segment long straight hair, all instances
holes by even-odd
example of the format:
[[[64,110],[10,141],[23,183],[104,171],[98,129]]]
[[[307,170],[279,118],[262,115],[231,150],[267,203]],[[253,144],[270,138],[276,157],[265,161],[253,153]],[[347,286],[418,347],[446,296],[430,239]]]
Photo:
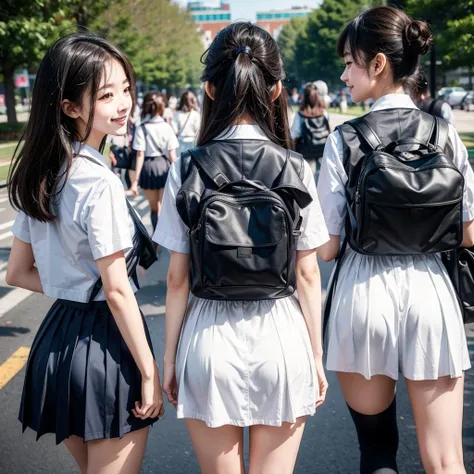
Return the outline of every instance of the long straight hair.
[[[319,93],[317,87],[311,83],[306,85],[304,89],[302,102],[300,108],[300,112],[304,115],[313,117],[323,115],[325,111],[325,105],[323,100]]]
[[[86,33],[74,33],[59,39],[46,53],[40,65],[33,92],[30,117],[19,143],[24,140],[23,146],[17,145],[8,178],[10,202],[15,209],[20,210],[29,216],[43,222],[54,220],[53,201],[62,191],[72,163],[73,155],[73,144],[75,140],[87,141],[92,129],[94,117],[94,106],[105,70],[106,65],[115,60],[121,64],[130,83],[133,101],[135,100],[135,76],[131,64],[122,52],[102,37]],[[62,103],[66,99],[79,106],[86,100],[90,100],[90,111],[84,136],[79,137],[75,119],[70,118],[63,112]]]
[[[282,57],[276,42],[266,30],[249,22],[236,22],[223,29],[216,37],[205,54],[205,66],[201,79],[209,82],[213,89],[214,101],[204,94],[200,132],[197,141],[197,145],[202,145],[212,140],[220,134],[239,122],[247,114],[256,122],[271,141],[286,148],[290,148],[290,139],[288,119],[288,104],[286,94],[282,93],[274,102],[272,100],[277,82],[285,79]]]

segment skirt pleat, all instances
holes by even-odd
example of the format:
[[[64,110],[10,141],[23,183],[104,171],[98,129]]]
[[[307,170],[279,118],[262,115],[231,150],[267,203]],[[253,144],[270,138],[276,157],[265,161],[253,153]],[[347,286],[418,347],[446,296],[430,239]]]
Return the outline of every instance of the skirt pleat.
[[[170,162],[162,156],[150,158],[146,156],[143,166],[141,173],[140,172],[139,184],[142,189],[161,189],[165,187],[170,166]]]
[[[55,433],[57,445],[72,435],[80,437],[86,442],[90,440],[123,437],[126,433],[152,425],[157,419],[142,420],[133,416],[132,409],[136,401],[141,401],[141,378],[140,373],[105,301],[88,305],[58,300],[52,306],[34,340],[27,365],[19,417],[25,431],[28,426],[37,432],[37,440],[45,433]],[[145,321],[142,317],[150,347],[151,343]]]

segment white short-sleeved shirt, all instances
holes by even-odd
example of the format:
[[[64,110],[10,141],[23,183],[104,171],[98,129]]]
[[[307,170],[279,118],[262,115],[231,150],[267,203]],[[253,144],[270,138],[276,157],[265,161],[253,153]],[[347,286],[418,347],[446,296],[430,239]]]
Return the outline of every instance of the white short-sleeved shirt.
[[[172,124],[174,130],[179,139],[183,140],[187,139],[194,140],[197,135],[199,131],[200,125],[200,113],[195,110],[193,110],[186,112],[178,110],[175,115]]]
[[[132,148],[138,151],[144,151],[146,157],[151,157],[160,156],[163,154],[167,157],[169,157],[169,151],[177,149],[179,147],[179,143],[172,127],[159,116],[151,118],[147,117],[142,123],[146,127],[147,137],[145,140],[145,134],[142,126],[137,127],[134,138]]]
[[[88,146],[76,144],[75,149],[80,156],[75,157],[67,179],[54,207],[54,212],[57,217],[53,222],[41,222],[31,218],[20,212],[15,221],[12,231],[16,238],[31,245],[45,296],[79,302],[88,302],[93,287],[100,276],[96,260],[113,254],[122,250],[126,252],[133,247],[132,239],[135,231],[134,224],[127,207],[123,186],[119,178],[106,166],[102,156],[98,151]],[[95,299],[104,301],[103,291]],[[130,280],[132,287],[136,292],[135,284]],[[91,159],[100,164],[95,164]]]
[[[343,165],[343,141],[341,135],[336,129],[328,138],[325,148],[320,171],[317,188],[322,210],[329,233],[333,235],[341,235],[346,213],[346,205],[345,188],[348,178]],[[470,221],[474,219],[474,173],[469,163],[467,150],[453,126],[449,124],[449,139],[452,143],[454,152],[453,161],[465,178],[465,185],[463,199],[463,221]],[[370,108],[370,112],[380,110],[396,108],[418,109],[410,97],[404,94],[387,94],[378,99]]]
[[[154,241],[170,250],[181,253],[190,253],[189,238],[187,234],[188,228],[181,219],[176,208],[176,196],[181,186],[180,165],[180,158],[171,166],[164,194],[159,221],[153,237]],[[307,250],[316,248],[328,241],[329,237],[324,220],[318,198],[313,174],[309,166],[305,161],[303,182],[313,199],[312,203],[301,211],[302,220],[301,235],[298,242],[297,250]],[[257,125],[237,125],[232,130],[215,139],[260,140],[269,140]]]
[[[302,129],[303,119],[300,113],[298,111],[295,115],[290,131],[292,140],[294,140],[301,136],[302,132]],[[325,109],[324,114],[325,117],[329,119],[329,115],[327,111]]]

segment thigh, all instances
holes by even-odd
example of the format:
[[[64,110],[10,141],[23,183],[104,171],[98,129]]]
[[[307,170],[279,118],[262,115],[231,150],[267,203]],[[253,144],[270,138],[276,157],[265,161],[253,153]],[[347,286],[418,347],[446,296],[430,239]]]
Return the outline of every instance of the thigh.
[[[159,199],[159,194],[160,190],[154,189],[143,189],[144,193],[150,205],[151,210],[155,212],[157,211]]]
[[[210,428],[202,420],[188,419],[185,420],[200,467],[203,474],[245,474],[243,458],[243,429],[237,426],[227,425],[217,428]]]
[[[396,381],[386,376],[380,375],[372,376],[369,381],[361,375],[357,373],[337,372],[339,382],[344,395],[345,400],[350,407],[357,412],[366,415],[374,415],[382,412],[388,408],[392,402],[394,398],[396,386]]]
[[[462,428],[463,404],[464,376],[458,378],[442,377],[436,380],[420,381],[413,381],[406,379],[407,388],[414,415],[420,452],[425,469],[428,473],[433,472],[440,466],[462,464],[463,455],[462,450]],[[465,472],[461,470],[452,472]]]
[[[139,474],[140,472],[149,432],[149,427],[126,434],[122,439],[119,438],[90,441],[87,443],[88,451],[88,465],[87,474]]]
[[[82,474],[86,474],[87,472],[88,459],[87,444],[85,444],[82,438],[81,438],[74,435],[64,440],[64,444],[70,453],[74,458]]]
[[[289,474],[293,473],[298,452],[305,427],[306,417],[300,417],[294,424],[284,423],[279,427],[260,425],[251,426],[249,431],[250,459],[249,474]]]

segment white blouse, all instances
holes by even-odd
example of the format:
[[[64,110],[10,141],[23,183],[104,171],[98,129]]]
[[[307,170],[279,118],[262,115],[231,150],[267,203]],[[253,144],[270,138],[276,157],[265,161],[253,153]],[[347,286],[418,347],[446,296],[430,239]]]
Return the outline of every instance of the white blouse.
[[[172,251],[186,253],[190,253],[189,238],[187,234],[188,229],[179,216],[176,206],[176,196],[181,186],[180,165],[180,158],[171,165],[164,193],[159,222],[153,237],[154,241]],[[329,240],[328,234],[319,202],[313,175],[310,166],[304,161],[304,173],[303,182],[313,199],[312,203],[300,212],[303,218],[300,237],[298,243],[297,250],[307,250],[317,248]],[[220,135],[216,140],[229,139],[252,140],[269,140],[258,125],[237,125],[227,132]]]
[[[343,165],[343,142],[341,134],[337,130],[329,135],[324,152],[317,187],[322,210],[329,233],[333,235],[341,235],[346,213],[346,205],[345,188],[348,178]],[[453,161],[465,178],[465,184],[463,200],[463,221],[470,221],[474,219],[474,174],[468,159],[467,150],[453,126],[449,124],[449,139],[452,143],[454,152]],[[370,108],[370,112],[394,108],[402,108],[417,109],[411,98],[404,94],[387,94],[378,99]]]
[[[16,238],[31,245],[45,296],[86,303],[94,286],[100,275],[96,260],[113,254],[122,250],[126,252],[132,248],[132,238],[135,230],[133,221],[129,214],[121,181],[107,166],[101,154],[96,150],[86,145],[75,144],[75,151],[81,155],[73,159],[73,163],[63,189],[54,207],[54,212],[57,217],[53,222],[41,222],[27,216],[21,211],[17,216],[12,231]],[[95,299],[104,301],[103,291]],[[137,289],[130,279],[134,292]],[[99,164],[92,163],[91,159]]]
[[[142,124],[138,125],[135,132],[132,148],[138,151],[144,151],[146,157],[151,157],[160,156],[163,154],[167,157],[169,157],[169,151],[177,149],[180,146],[178,140],[171,126],[161,117],[159,116],[152,118],[146,117]],[[144,124],[147,133],[147,137],[145,140],[145,133],[142,126]]]

